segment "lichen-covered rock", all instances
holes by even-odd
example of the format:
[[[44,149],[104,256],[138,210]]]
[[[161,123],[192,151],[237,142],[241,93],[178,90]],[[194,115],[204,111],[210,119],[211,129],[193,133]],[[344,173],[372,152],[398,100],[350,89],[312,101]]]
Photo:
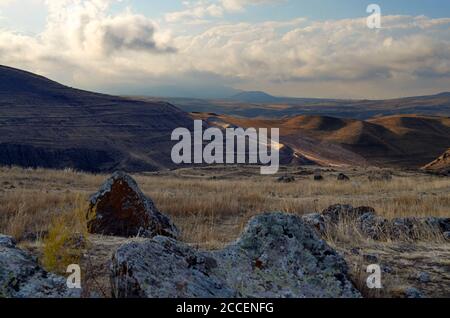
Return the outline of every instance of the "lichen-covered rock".
[[[91,197],[90,202],[90,210],[89,215],[93,214],[95,216],[89,221],[88,226],[91,233],[113,236],[133,237],[137,236],[144,237],[152,237],[159,235],[176,238],[179,234],[177,228],[169,218],[158,211],[152,200],[148,198],[142,193],[134,179],[122,172],[115,172],[111,178],[106,181],[98,192]]]
[[[6,236],[0,235],[0,298],[4,297],[9,298],[59,298],[80,297],[80,290],[67,288],[65,278],[47,272],[40,267],[35,259],[28,253],[16,247],[14,240]]]
[[[303,216],[302,217],[303,221],[309,225],[317,230],[320,235],[325,234],[326,228],[326,224],[325,219],[323,215],[319,213],[310,213],[312,214],[307,214]]]
[[[300,217],[277,213],[260,215],[251,220],[243,234],[236,242],[221,250],[212,252],[200,251],[169,238],[157,237],[142,243],[132,243],[123,246],[114,254],[111,267],[111,279],[114,296],[119,297],[215,297],[221,298],[240,297],[270,298],[275,297],[360,297],[360,293],[354,288],[347,275],[347,267],[344,259],[325,243]]]
[[[431,281],[431,277],[429,273],[424,272],[420,272],[419,274],[418,272],[417,278],[419,282],[425,284],[430,282]]]
[[[0,246],[3,247],[7,247],[11,248],[15,246],[16,244],[15,240],[11,237],[3,235],[0,234]]]
[[[113,296],[121,298],[211,298],[228,298],[237,296],[236,291],[231,289],[224,281],[214,275],[213,269],[217,267],[217,260],[208,253],[198,251],[182,243],[166,237],[158,236],[151,240],[139,243],[135,242],[121,246],[113,256],[111,267],[112,272],[111,281]]]
[[[378,240],[389,237],[389,222],[387,219],[377,216],[374,212],[370,212],[362,215],[357,219],[356,223],[359,228],[361,233],[374,240]]]
[[[359,229],[360,233],[372,239],[377,240],[387,239],[396,240],[415,240],[419,239],[426,233],[433,232],[441,235],[445,238],[445,233],[449,231],[450,223],[450,218],[444,218],[431,217],[423,218],[395,218],[391,220],[378,216],[373,208],[369,207],[359,207],[355,208],[350,205],[337,204],[327,208],[320,214],[309,214],[302,217],[309,224],[316,228],[319,234],[323,234],[332,227],[337,225],[341,222],[349,223],[352,222]]]
[[[390,227],[390,237],[394,239],[408,238],[413,239],[417,238],[419,235],[419,220],[415,218],[395,218],[391,220]]]
[[[424,297],[423,293],[419,290],[413,287],[409,287],[405,290],[404,297],[406,298],[413,299],[417,299],[424,298]]]
[[[322,214],[327,221],[336,222],[346,219],[356,219],[368,213],[374,214],[375,210],[370,207],[362,207],[354,208],[350,205],[345,205],[338,204],[331,206],[323,211]]]
[[[423,218],[417,218],[414,217],[410,218],[396,218],[390,221],[390,238],[393,239],[405,238],[408,239],[415,240],[419,239],[422,235],[428,231],[436,233],[441,233],[445,238],[445,233],[447,229],[450,219],[446,218],[431,217]]]

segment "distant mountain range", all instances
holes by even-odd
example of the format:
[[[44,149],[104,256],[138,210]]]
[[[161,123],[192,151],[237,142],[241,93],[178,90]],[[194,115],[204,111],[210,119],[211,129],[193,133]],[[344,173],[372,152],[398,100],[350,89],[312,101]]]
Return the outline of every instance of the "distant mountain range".
[[[308,98],[283,97],[275,96],[269,94],[261,91],[245,91],[234,95],[227,99],[240,102],[253,103],[269,104],[274,103],[305,103],[318,102],[333,101],[333,99]]]
[[[226,100],[169,99],[170,103],[161,101],[155,98],[119,97],[89,92],[68,87],[34,74],[0,65],[0,165],[16,165],[26,167],[67,168],[96,172],[103,172],[121,169],[131,172],[150,171],[175,167],[170,157],[172,144],[170,136],[173,130],[179,127],[193,128],[193,118],[205,119],[208,125],[215,126],[223,124],[245,127],[281,128],[281,141],[285,146],[282,150],[282,162],[294,164],[347,165],[375,165],[419,168],[434,160],[450,147],[450,93],[428,96],[381,101],[351,101],[274,97],[262,92],[242,92]],[[428,115],[402,115],[411,112]],[[203,112],[189,114],[193,110]]]
[[[450,93],[441,93],[436,95],[412,97],[384,100],[347,100],[333,99],[277,97],[261,92],[243,92],[226,99],[217,99],[213,100],[182,98],[167,98],[165,99],[186,112],[208,112],[253,118],[280,118],[301,115],[319,115],[366,120],[374,117],[404,114],[412,114],[442,116],[450,116]],[[145,100],[158,100],[154,98],[141,98]]]
[[[258,103],[275,103],[280,99],[277,97],[275,97],[264,92],[258,91],[251,91],[249,92],[242,92],[230,97],[230,100],[239,101],[239,102]]]

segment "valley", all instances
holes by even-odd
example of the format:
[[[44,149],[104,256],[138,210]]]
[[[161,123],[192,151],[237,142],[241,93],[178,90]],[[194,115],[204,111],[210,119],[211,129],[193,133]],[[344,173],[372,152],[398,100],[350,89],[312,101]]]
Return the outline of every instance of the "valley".
[[[288,253],[310,253],[321,267],[323,259],[314,255],[333,254],[335,263],[329,266],[337,275],[316,283],[312,289],[289,285],[293,281],[305,283],[303,274],[298,271],[286,272],[296,279],[283,280],[284,274],[273,276],[274,281],[285,284],[294,295],[315,296],[338,295],[372,297],[449,297],[449,225],[450,187],[448,157],[450,142],[450,123],[447,94],[425,97],[383,101],[348,101],[348,108],[343,101],[329,100],[279,98],[257,92],[240,94],[216,106],[205,100],[181,100],[112,96],[77,90],[28,72],[0,66],[0,256],[0,260],[13,274],[19,267],[14,262],[22,260],[25,252],[30,261],[26,264],[48,275],[64,274],[66,264],[79,263],[85,273],[81,297],[127,297],[128,287],[119,284],[128,281],[121,270],[122,252],[126,265],[131,258],[141,266],[136,275],[155,275],[145,279],[164,279],[167,275],[160,270],[182,270],[182,279],[200,274],[206,276],[187,282],[169,282],[169,290],[140,287],[130,296],[207,295],[218,286],[216,279],[226,282],[228,288],[218,288],[218,295],[277,295],[278,284],[267,284],[267,290],[261,291],[258,275],[266,270],[271,275],[278,270],[278,260],[287,266],[299,260]],[[191,138],[195,120],[202,120],[201,128],[218,128],[222,132],[227,128],[279,128],[280,168],[276,175],[260,175],[260,165],[187,165],[176,165],[170,156],[173,148],[172,132],[179,128]],[[383,266],[383,290],[368,290],[365,284],[365,268],[374,262]],[[234,261],[256,283],[247,289],[235,284],[235,271],[225,270]],[[92,205],[92,194],[101,197],[115,186],[116,193],[103,199],[100,205],[106,214],[114,210],[109,223]],[[100,221],[97,233],[92,233],[87,219],[93,210]],[[28,288],[7,285],[0,293],[28,292]],[[329,224],[327,213],[352,217]],[[255,259],[251,257],[255,246],[267,252]],[[273,234],[270,239],[260,239],[260,227]],[[336,284],[336,277],[343,277],[338,289],[328,289],[327,284]],[[121,235],[121,229],[133,225],[133,235]],[[285,225],[285,231],[280,234],[274,221]],[[144,238],[139,222],[144,222],[148,228]],[[234,258],[230,256],[244,249],[247,254]],[[131,213],[131,225],[124,220],[127,213]],[[59,288],[43,291],[59,295]],[[161,257],[161,264],[155,265],[153,257]],[[106,225],[115,233],[102,233]],[[147,222],[157,219],[163,223],[155,225]],[[144,262],[141,255],[150,251]],[[190,283],[199,284],[198,288],[189,287]],[[147,238],[159,234],[167,237]]]

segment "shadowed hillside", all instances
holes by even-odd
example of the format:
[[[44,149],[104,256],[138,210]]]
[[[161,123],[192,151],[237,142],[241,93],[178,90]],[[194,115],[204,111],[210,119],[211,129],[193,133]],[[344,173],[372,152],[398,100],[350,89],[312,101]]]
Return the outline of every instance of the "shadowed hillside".
[[[166,102],[147,102],[93,93],[67,87],[37,75],[0,65],[0,164],[30,167],[65,168],[69,167],[87,171],[109,171],[117,169],[132,171],[153,170],[171,166],[170,153],[171,149],[170,134],[177,127],[191,127],[191,121],[188,115]]]
[[[172,143],[170,136],[174,129],[180,127],[192,127],[192,117],[168,103],[156,101],[137,100],[94,93],[70,88],[40,76],[12,68],[0,66],[0,165],[17,165],[27,167],[62,168],[73,168],[86,171],[110,171],[120,169],[131,171],[147,171],[173,167],[170,155]],[[450,117],[441,117],[410,115],[397,115],[370,119],[365,121],[316,115],[300,115],[273,119],[247,118],[209,113],[201,113],[192,115],[207,121],[210,125],[223,127],[227,126],[281,128],[281,163],[303,164],[308,163],[337,166],[363,166],[373,164],[377,165],[420,168],[441,155],[450,145]],[[431,97],[423,97],[418,100],[412,99],[415,104],[428,103]],[[263,97],[262,93],[254,92],[243,97]],[[440,98],[448,98],[445,93]]]

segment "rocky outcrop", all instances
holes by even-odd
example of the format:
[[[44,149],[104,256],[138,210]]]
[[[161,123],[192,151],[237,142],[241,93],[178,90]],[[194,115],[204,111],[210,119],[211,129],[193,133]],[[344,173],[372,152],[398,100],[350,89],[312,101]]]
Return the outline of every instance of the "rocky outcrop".
[[[267,298],[278,297],[360,297],[360,293],[354,288],[347,275],[347,267],[344,259],[331,248],[298,216],[273,213],[258,216],[251,220],[241,237],[235,242],[222,250],[211,252],[197,250],[187,245],[169,238],[159,236],[144,242],[127,244],[118,249],[113,256],[111,268],[111,280],[114,296],[119,297],[184,297],[193,298],[197,297],[218,298],[243,297]]]
[[[0,298],[4,297],[9,298],[61,298],[80,297],[80,290],[67,288],[65,278],[49,273],[42,269],[38,264],[35,258],[28,253],[16,247],[14,240],[8,236],[0,235]]]
[[[431,232],[441,234],[446,239],[446,233],[450,231],[450,218],[439,218],[435,217],[419,218],[396,218],[391,220],[378,216],[373,208],[369,207],[359,207],[355,208],[350,205],[344,205],[338,204],[329,207],[321,213],[310,214],[303,216],[303,220],[317,230],[320,234],[324,234],[330,228],[337,225],[341,222],[352,223],[359,229],[360,233],[374,240],[388,239],[397,240],[401,239],[416,240],[425,234]]]
[[[322,212],[323,217],[327,220],[334,222],[338,222],[344,219],[353,219],[358,218],[368,213],[374,214],[375,210],[370,207],[362,207],[354,208],[349,205],[341,205],[337,204],[339,205],[334,205],[329,207]]]
[[[135,180],[128,175],[122,172],[116,172],[103,185],[97,193],[92,196],[90,200],[89,217],[92,218],[88,223],[89,231],[92,233],[114,236],[132,237],[137,236],[150,238],[159,235],[176,238],[179,234],[177,228],[169,218],[158,211],[152,200],[146,197],[139,188]]]

